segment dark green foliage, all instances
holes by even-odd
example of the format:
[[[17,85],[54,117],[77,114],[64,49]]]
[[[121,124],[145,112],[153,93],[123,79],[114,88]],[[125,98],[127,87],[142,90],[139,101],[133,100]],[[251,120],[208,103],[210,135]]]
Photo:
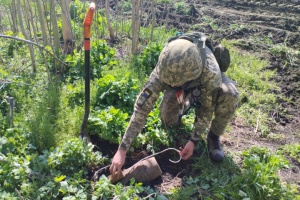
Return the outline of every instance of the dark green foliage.
[[[123,1],[119,1],[121,2],[118,4],[120,8],[119,9],[124,12],[128,12],[131,11],[132,7],[132,6],[131,2],[125,0],[121,0]]]
[[[282,183],[277,175],[278,171],[283,168],[288,167],[288,161],[282,156],[276,153],[272,153],[269,149],[262,147],[252,147],[242,153],[244,157],[242,161],[242,166],[237,165],[232,159],[227,157],[223,163],[219,165],[215,165],[211,163],[204,153],[202,157],[197,157],[192,167],[193,174],[200,170],[198,177],[190,177],[185,180],[186,184],[194,187],[211,193],[211,197],[214,199],[232,199],[236,200],[249,199],[267,200],[268,199],[272,200],[287,199],[293,199],[293,194],[289,185],[286,185]],[[179,190],[180,193],[184,193],[184,191]],[[195,194],[197,194],[197,190],[195,190]]]
[[[112,106],[108,106],[107,108],[103,110],[93,111],[90,116],[88,126],[88,130],[89,134],[93,135],[97,135],[102,139],[106,140],[112,143],[119,144],[120,141],[122,136],[125,131],[129,117],[128,114],[123,112],[119,109],[117,109]]]
[[[71,140],[65,142],[63,145],[56,148],[49,154],[48,159],[48,166],[51,168],[59,170],[62,174],[76,173],[77,172],[84,169],[88,164],[92,157],[91,153],[93,149],[93,145],[88,145],[84,142],[79,140],[80,139],[69,139]]]
[[[44,151],[40,154],[34,153],[34,147],[30,145],[27,141],[23,131],[15,129],[7,132],[4,137],[0,138],[1,144],[2,142],[0,154],[2,160],[0,163],[0,191],[1,197],[6,197],[10,199],[21,195],[25,199],[60,199],[63,197],[70,197],[74,196],[78,199],[86,199],[91,188],[86,179],[85,179],[87,167],[93,163],[104,164],[104,158],[98,153],[93,151],[93,145],[89,144],[77,138],[67,141],[61,146]],[[12,133],[17,139],[13,140]]]
[[[117,65],[117,61],[115,59],[115,53],[116,53],[115,49],[108,46],[106,42],[107,41],[101,40],[94,40],[96,41],[92,41],[91,44],[93,47],[91,50],[91,73],[92,79],[95,78],[100,78],[101,76],[101,66],[105,66],[107,65],[111,67]]]
[[[148,192],[149,189],[142,186],[142,183],[136,183],[133,178],[130,181],[130,185],[126,187],[120,183],[116,184],[111,184],[109,180],[105,176],[101,176],[98,182],[96,182],[95,186],[95,190],[93,194],[94,199],[112,199],[116,197],[116,196],[121,200],[133,199],[136,200],[140,199],[140,194],[143,192]],[[153,191],[149,191],[149,192],[153,193],[150,195],[155,194]]]
[[[142,64],[145,67],[147,74],[150,74],[152,70],[153,70],[157,63],[158,59],[159,56],[162,49],[162,46],[160,44],[154,43],[150,43],[145,49],[143,52],[141,56]]]
[[[277,171],[284,167],[288,167],[288,162],[283,156],[272,153],[266,148],[253,147],[243,153],[245,157],[243,162],[244,164],[243,170],[241,176],[236,176],[232,182],[226,186],[228,193],[226,193],[234,199],[241,199],[245,198],[266,200],[264,199],[292,199],[292,194],[287,186],[283,185],[277,175]]]
[[[5,155],[10,153],[13,154],[24,154],[25,152],[25,148],[26,146],[27,150],[32,148],[35,149],[35,147],[31,145],[29,145],[29,134],[28,134],[25,132],[23,132],[24,130],[17,128],[10,128],[5,131],[3,136],[0,139],[0,152]]]
[[[1,95],[1,89],[0,92],[0,98],[5,100],[1,101],[3,102],[0,102],[0,136],[1,136],[5,129],[8,128],[10,123],[9,118],[10,115],[9,110],[9,103],[6,99],[6,95]]]
[[[15,42],[16,41],[12,40],[9,45],[7,51],[7,56],[12,57],[13,57],[14,51],[14,46]]]
[[[9,74],[5,71],[2,69],[0,69],[0,78],[1,76],[3,80],[4,81],[0,83],[0,98],[3,100],[0,103],[0,108],[1,116],[5,116],[8,115],[9,111],[9,104],[7,100],[7,96],[8,96],[12,95],[7,93],[10,91],[11,91],[11,84],[7,83],[5,83],[5,80],[8,78]]]
[[[151,74],[152,71],[155,67],[157,63],[162,47],[160,44],[154,43],[149,43],[149,44],[139,56],[133,57],[132,62],[132,66],[134,66],[136,73],[144,77],[146,74],[146,76]]]
[[[78,9],[79,11],[78,6],[78,4],[77,6],[75,2],[71,2],[73,3],[70,3],[70,15],[72,20],[75,20],[77,16],[79,16],[80,13],[78,13]]]
[[[169,146],[173,141],[173,135],[168,133],[167,130],[163,128],[161,120],[159,115],[159,101],[158,101],[153,109],[149,114],[147,118],[145,126],[141,134],[139,134],[137,138],[134,142],[132,146],[135,147],[139,147],[142,145],[148,145],[148,151],[150,146],[151,148],[149,149],[154,149],[155,151],[159,151],[160,147],[163,146]]]
[[[117,79],[113,76],[111,75],[107,75],[97,80],[97,89],[96,102],[94,106],[94,108],[104,108],[108,106],[113,106],[123,111],[131,114],[133,109],[133,107],[136,97],[138,94],[140,89],[137,87],[138,82],[136,79],[132,79],[129,75],[122,76],[124,77],[119,80],[115,80]]]
[[[98,40],[94,41],[91,41],[91,46],[93,46],[90,51],[90,78],[91,80],[99,78],[103,77],[102,76],[102,70],[103,66],[108,66],[112,68],[116,65],[117,65],[117,61],[115,59],[115,50],[107,45],[107,43],[103,40]],[[72,80],[83,79],[85,76],[85,68],[84,51],[82,51],[77,53],[76,51],[74,55],[68,55],[66,59],[66,62],[69,66],[65,71],[63,75],[66,78],[71,76]]]
[[[26,54],[26,51],[24,51],[24,45],[26,45],[27,44],[21,41],[13,40],[8,40],[8,42],[4,44],[1,48],[2,49],[7,53],[4,55],[10,58],[13,58],[15,53],[17,52],[17,54],[22,55]],[[11,34],[6,32],[6,34],[10,35]]]

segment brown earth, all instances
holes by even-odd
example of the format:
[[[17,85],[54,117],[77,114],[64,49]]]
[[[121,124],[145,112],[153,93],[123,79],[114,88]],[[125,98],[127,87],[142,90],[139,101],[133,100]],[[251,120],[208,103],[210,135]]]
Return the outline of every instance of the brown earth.
[[[272,124],[273,139],[263,138],[256,131],[256,127],[244,127],[237,118],[231,123],[232,129],[230,134],[226,133],[222,139],[222,143],[225,150],[229,152],[241,151],[252,146],[264,146],[274,150],[285,144],[300,143],[300,137],[300,55],[295,55],[283,53],[274,55],[270,50],[271,45],[282,44],[295,50],[300,51],[300,0],[292,0],[288,1],[280,0],[266,0],[262,1],[254,0],[250,1],[246,0],[211,0],[207,1],[193,0],[184,0],[191,7],[192,15],[175,14],[174,3],[180,1],[176,0],[171,4],[160,4],[156,5],[156,24],[165,26],[169,29],[174,28],[180,31],[185,32],[193,30],[203,32],[210,36],[215,44],[220,42],[224,37],[228,40],[235,39],[242,40],[237,47],[241,53],[246,52],[252,53],[263,59],[267,59],[270,63],[268,69],[272,70],[277,69],[277,75],[275,79],[281,89],[281,93],[290,100],[278,99],[281,105],[281,108],[275,108],[270,114],[276,123]],[[181,177],[186,174],[185,170],[190,162],[183,162],[175,167],[162,156],[158,157],[158,161],[162,169],[163,173],[161,180],[157,180],[153,183],[161,192],[166,192],[170,186],[180,186],[181,182]],[[293,167],[289,169],[281,170],[278,174],[282,180],[292,183],[300,185],[300,163],[289,158]],[[129,157],[128,159],[133,162],[137,157]],[[113,9],[116,1],[111,1],[111,6]],[[141,25],[149,23],[146,19]],[[150,8],[146,1],[144,6]],[[150,13],[146,8],[145,13]],[[206,25],[208,20],[210,25]],[[130,166],[130,161],[126,166]]]

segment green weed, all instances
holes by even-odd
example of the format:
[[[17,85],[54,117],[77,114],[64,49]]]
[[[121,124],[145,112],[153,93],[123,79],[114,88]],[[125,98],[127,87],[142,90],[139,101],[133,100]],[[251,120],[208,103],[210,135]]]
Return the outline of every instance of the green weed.
[[[204,16],[202,18],[204,24],[208,25],[214,30],[218,30],[219,28],[218,24],[216,23],[216,19],[210,18],[212,17]]]
[[[92,46],[90,54],[90,78],[91,80],[102,77],[102,69],[104,66],[108,66],[112,68],[117,65],[117,61],[115,58],[115,49],[108,46],[106,42],[103,40],[93,40],[91,43]],[[85,67],[82,51],[77,52],[75,49],[74,54],[75,55],[67,55],[66,60],[66,64],[67,62],[69,66],[65,69],[63,76],[66,78],[72,78],[71,81],[81,79],[86,76],[85,75]]]
[[[120,8],[119,9],[124,12],[128,12],[131,11],[132,7],[131,3],[128,1],[122,0],[118,5]]]
[[[172,136],[167,133],[166,129],[163,129],[162,123],[160,118],[159,115],[159,103],[160,101],[158,100],[155,106],[149,114],[147,120],[146,118],[146,123],[144,129],[143,129],[141,134],[138,135],[136,141],[135,139],[133,147],[138,147],[142,145],[148,144],[152,144],[151,147],[151,151],[158,151],[160,146],[164,145],[168,147],[171,142],[172,144]],[[150,146],[148,146],[149,150]]]
[[[157,3],[166,3],[167,4],[171,3],[171,0],[157,0]]]
[[[185,2],[177,2],[174,4],[175,8],[175,12],[178,14],[186,14],[187,12],[187,4],[186,6]]]
[[[294,159],[299,163],[300,163],[300,144],[298,143],[294,143],[296,144],[288,144],[282,147],[281,146],[280,152],[284,153],[285,154],[286,154]]]
[[[138,83],[137,85],[138,80],[133,78],[129,73],[121,75],[124,77],[117,79],[118,78],[111,75],[106,75],[102,78],[98,79],[95,83],[96,90],[95,103],[93,106],[95,109],[104,108],[108,106],[113,106],[123,111],[131,114],[135,99],[139,91]]]
[[[293,66],[297,65],[296,62],[298,59],[299,61],[299,51],[294,50],[291,48],[285,43],[279,43],[281,44],[276,44],[271,46],[270,51],[271,54],[279,57],[283,59],[281,60],[285,60],[284,67],[289,66]]]
[[[84,83],[80,80],[74,82],[74,84],[66,83],[62,86],[61,90],[59,107],[53,133],[57,139],[56,138],[56,143],[60,144],[61,141],[76,137],[77,137],[80,131],[80,125],[82,122],[82,118],[84,111],[84,99],[83,94],[84,96],[83,87]],[[95,97],[93,87],[92,86],[91,89],[91,97]]]
[[[89,117],[88,131],[90,135],[98,135],[99,137],[112,143],[119,144],[119,143],[128,123],[129,116],[128,114],[123,112],[119,109],[117,109],[112,106],[108,106],[106,109],[102,110],[97,110],[92,112],[90,118]]]
[[[85,178],[87,174],[87,167],[91,165],[102,165],[107,162],[106,158],[102,156],[99,152],[93,152],[93,145],[89,144],[79,139],[70,139],[60,146],[46,150],[39,154],[37,154],[34,147],[23,139],[26,139],[26,132],[18,130],[13,131],[13,135],[18,137],[18,142],[16,145],[11,139],[10,132],[7,132],[5,137],[1,137],[0,140],[5,145],[0,148],[0,155],[2,160],[0,163],[0,191],[1,197],[19,197],[20,195],[24,198],[29,199],[55,199],[65,197],[75,197],[80,199],[89,196],[90,190],[89,181]],[[22,151],[17,154],[15,150]],[[3,141],[9,141],[8,143]]]
[[[28,124],[31,132],[31,139],[32,143],[36,146],[39,151],[42,151],[56,145],[56,141],[54,132],[54,128],[53,124],[55,124],[57,117],[59,105],[59,95],[60,93],[55,85],[50,85],[49,88],[45,88],[42,92],[40,97],[36,96],[35,102],[32,102],[34,105],[31,110],[29,116],[29,120]]]
[[[140,77],[142,77],[149,76],[156,65],[158,60],[158,58],[162,49],[162,46],[156,43],[149,43],[151,44],[147,45],[141,54],[132,58],[132,64],[131,64],[134,68],[136,72],[135,73],[140,75]]]
[[[145,190],[141,183],[137,183],[132,179],[131,178],[130,185],[125,187],[120,183],[115,185],[110,183],[110,181],[104,176],[103,175],[95,185],[95,191],[93,192],[92,199],[96,200],[97,199],[109,199],[113,198],[118,197],[118,199],[131,199],[138,200],[139,198],[139,194],[145,191]]]
[[[200,198],[196,198],[194,194],[195,192],[195,188],[192,186],[188,186],[183,189],[185,190],[183,190],[180,188],[174,188],[171,190],[171,194],[167,195],[168,198],[174,200],[179,200],[184,199],[195,200]]]
[[[237,176],[229,186],[228,189],[230,188],[232,192],[228,192],[235,198],[240,198],[261,199],[292,199],[292,194],[288,187],[283,185],[280,180],[277,176],[277,171],[284,167],[288,167],[288,162],[285,158],[280,155],[276,154],[272,154],[268,149],[264,148],[253,147],[253,148],[243,152],[244,158],[243,163],[242,174],[241,178]]]
[[[195,163],[191,168],[194,172],[191,174],[199,174],[195,177],[186,177],[185,182],[188,186],[194,186],[194,196],[204,196],[204,199],[281,199],[293,199],[293,195],[290,185],[283,184],[277,176],[277,171],[284,167],[288,167],[288,161],[282,156],[276,153],[274,154],[265,148],[253,147],[243,152],[244,157],[241,164],[241,167],[234,162],[232,156],[228,155],[224,163],[217,165],[212,164],[205,155],[195,159]],[[180,192],[184,194],[184,190]]]

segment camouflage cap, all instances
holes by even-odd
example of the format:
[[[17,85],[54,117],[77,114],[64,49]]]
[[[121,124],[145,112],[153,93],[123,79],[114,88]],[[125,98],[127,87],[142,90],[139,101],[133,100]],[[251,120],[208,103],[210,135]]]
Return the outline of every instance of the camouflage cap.
[[[215,47],[214,51],[214,55],[219,65],[221,72],[226,72],[230,65],[230,56],[229,49],[225,48],[227,47],[222,47],[221,45],[217,45],[219,46]]]
[[[202,63],[200,53],[196,45],[189,41],[185,39],[177,39],[167,44],[164,48],[160,54],[157,67],[159,79],[163,82],[172,86],[180,86],[187,82],[198,78],[202,71]]]

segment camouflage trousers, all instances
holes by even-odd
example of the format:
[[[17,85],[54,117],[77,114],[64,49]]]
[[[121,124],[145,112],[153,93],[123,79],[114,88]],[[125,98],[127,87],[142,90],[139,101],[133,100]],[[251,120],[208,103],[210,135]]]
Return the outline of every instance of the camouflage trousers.
[[[216,135],[221,135],[223,134],[228,123],[229,123],[233,116],[238,104],[239,93],[235,86],[235,82],[231,80],[222,73],[222,84],[216,93],[213,98],[214,112],[213,119],[211,123],[210,130]],[[160,105],[160,116],[165,126],[173,126],[177,125],[180,112],[180,107],[177,100],[176,95],[176,91],[172,89],[164,91],[163,99]],[[197,112],[201,112],[201,107],[196,109],[196,115],[197,117]]]

